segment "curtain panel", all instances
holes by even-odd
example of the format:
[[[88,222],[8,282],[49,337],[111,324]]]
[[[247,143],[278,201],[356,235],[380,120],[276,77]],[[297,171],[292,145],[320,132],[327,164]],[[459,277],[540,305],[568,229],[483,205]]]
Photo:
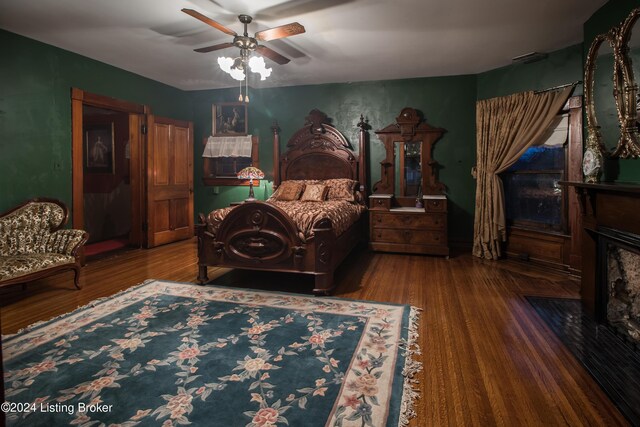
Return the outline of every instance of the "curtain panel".
[[[498,259],[501,255],[501,245],[506,239],[506,228],[504,194],[502,182],[498,174],[506,170],[518,160],[529,147],[537,143],[543,136],[567,100],[574,86],[570,86],[561,90],[536,93],[531,91],[519,93],[508,96],[478,101],[476,105],[477,158],[475,176],[477,181],[476,188],[473,253],[477,257],[489,259]]]

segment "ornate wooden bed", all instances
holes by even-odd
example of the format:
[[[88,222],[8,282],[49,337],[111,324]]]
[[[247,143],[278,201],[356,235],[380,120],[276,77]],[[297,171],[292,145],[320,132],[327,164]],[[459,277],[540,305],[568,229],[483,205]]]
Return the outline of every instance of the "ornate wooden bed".
[[[247,201],[230,210],[221,222],[214,224],[210,217],[200,214],[196,230],[198,238],[198,283],[208,283],[207,266],[213,266],[310,274],[315,276],[314,294],[326,295],[334,288],[333,277],[336,268],[366,233],[366,212],[342,234],[336,237],[331,220],[323,219],[313,224],[312,238],[304,238],[291,218],[280,208],[272,204],[259,201]],[[361,196],[354,202],[366,206],[366,177],[365,148],[366,126],[362,115],[359,124],[359,152],[357,158],[344,136],[334,127],[329,124],[326,115],[317,110],[312,110],[306,118],[305,126],[296,132],[287,143],[287,151],[280,157],[278,126],[272,127],[274,150],[274,189],[286,180],[324,180],[336,178],[347,178],[358,182],[357,190]]]

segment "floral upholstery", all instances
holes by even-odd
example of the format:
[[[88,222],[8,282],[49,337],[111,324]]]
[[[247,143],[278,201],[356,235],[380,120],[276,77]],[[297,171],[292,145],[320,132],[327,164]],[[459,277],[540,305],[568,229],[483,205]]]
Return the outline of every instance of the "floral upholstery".
[[[61,254],[49,253],[35,254],[20,254],[12,256],[0,256],[0,280],[4,280],[26,275],[37,271],[41,271],[49,268],[75,262],[75,257]]]
[[[79,267],[76,252],[88,238],[87,233],[81,230],[59,229],[67,222],[67,211],[65,206],[60,202],[53,200],[40,201],[36,199],[26,203],[0,217],[0,285],[11,283],[24,276],[25,281],[30,280],[27,276],[37,273],[43,273],[54,268],[58,270],[67,266],[77,271]]]

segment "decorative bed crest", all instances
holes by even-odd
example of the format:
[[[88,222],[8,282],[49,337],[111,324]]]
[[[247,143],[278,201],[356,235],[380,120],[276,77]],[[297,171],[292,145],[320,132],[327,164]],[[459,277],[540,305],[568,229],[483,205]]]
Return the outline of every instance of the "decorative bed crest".
[[[287,144],[287,148],[304,151],[317,149],[326,150],[346,149],[350,151],[350,145],[338,130],[330,124],[326,114],[314,108],[305,119],[305,127],[296,132]]]
[[[309,115],[305,117],[306,125],[310,125],[309,129],[311,133],[325,133],[324,123],[329,123],[327,115],[316,109],[313,109],[309,114]]]

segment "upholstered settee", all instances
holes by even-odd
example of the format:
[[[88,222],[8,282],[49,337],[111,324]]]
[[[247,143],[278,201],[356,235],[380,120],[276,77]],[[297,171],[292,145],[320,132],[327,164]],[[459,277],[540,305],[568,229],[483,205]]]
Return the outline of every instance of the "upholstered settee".
[[[74,285],[80,290],[79,275],[81,267],[78,251],[88,239],[88,233],[82,230],[62,229],[68,219],[68,210],[63,202],[53,199],[40,198],[30,200],[15,208],[0,215],[0,287],[15,284],[28,282],[64,270],[74,270]]]

